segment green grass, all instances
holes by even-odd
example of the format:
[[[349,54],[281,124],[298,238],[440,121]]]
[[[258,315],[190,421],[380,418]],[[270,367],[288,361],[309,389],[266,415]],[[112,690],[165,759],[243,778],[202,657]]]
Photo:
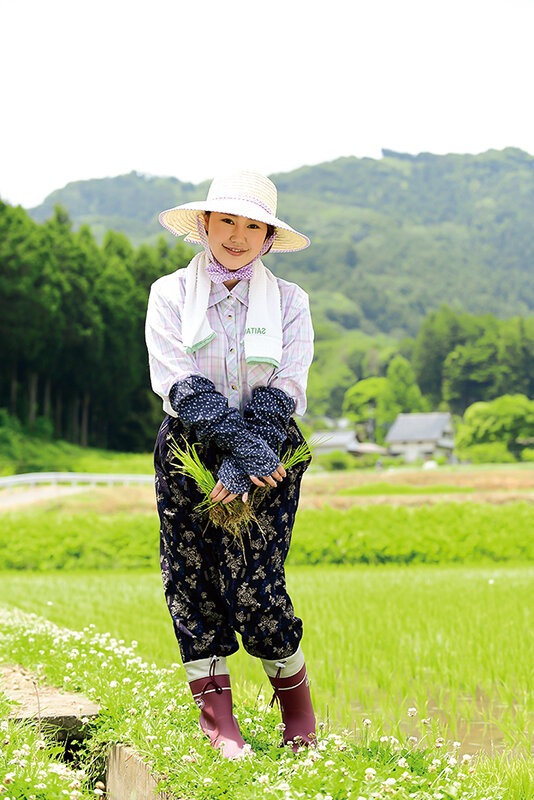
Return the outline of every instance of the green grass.
[[[475,491],[472,487],[461,487],[453,485],[439,484],[424,486],[416,486],[408,484],[393,484],[385,482],[356,486],[339,490],[338,494],[344,496],[363,496],[394,495],[426,495],[452,493],[467,493]]]
[[[279,715],[261,696],[248,703],[238,700],[233,704],[245,740],[254,751],[254,757],[238,762],[225,762],[198,731],[198,711],[182,678],[179,664],[161,670],[141,659],[135,647],[129,647],[88,625],[81,633],[59,628],[35,618],[0,611],[0,656],[9,657],[37,671],[52,684],[82,691],[100,704],[98,720],[86,723],[87,738],[82,757],[88,768],[88,789],[94,784],[109,744],[118,741],[132,744],[145,756],[161,779],[161,788],[168,789],[176,798],[206,800],[228,797],[238,800],[258,800],[267,796],[276,800],[370,798],[393,795],[400,800],[430,800],[434,798],[476,800],[532,799],[532,782],[525,770],[510,767],[501,759],[490,767],[485,758],[472,760],[453,744],[438,738],[437,726],[427,726],[411,717],[413,738],[380,738],[363,724],[357,736],[319,726],[317,749],[302,749],[296,754],[278,746],[280,736],[275,728]],[[3,722],[5,739],[0,744],[0,779],[15,789],[13,797],[57,800],[57,788],[39,783],[29,773],[33,766],[10,743],[14,733],[13,723]]]
[[[321,718],[332,720],[350,729],[360,727],[364,716],[373,720],[373,731],[383,728],[399,736],[398,720],[407,719],[407,709],[415,705],[421,717],[431,717],[448,723],[451,736],[463,739],[470,723],[473,728],[465,741],[488,740],[489,735],[500,737],[504,745],[532,747],[534,729],[530,638],[524,633],[531,629],[534,604],[534,567],[508,566],[490,569],[485,567],[295,568],[288,571],[288,584],[297,613],[305,619],[305,634],[303,644],[313,682],[313,693]],[[98,572],[46,574],[4,573],[0,576],[0,603],[41,614],[60,624],[80,628],[92,623],[125,641],[137,640],[142,657],[161,666],[178,661],[178,651],[163,596],[159,574],[151,572]],[[229,659],[238,695],[251,701],[266,681],[258,661],[242,651]]]
[[[10,475],[20,473],[57,471],[76,472],[147,474],[153,473],[153,457],[151,453],[145,454],[123,453],[92,448],[83,448],[61,440],[48,441],[42,438],[12,433],[9,447],[2,446],[2,429],[0,429],[0,475]]]
[[[476,563],[481,562],[534,561],[534,505],[522,502],[498,505],[466,503],[444,503],[421,507],[354,506],[344,511],[325,507],[320,510],[300,510],[297,517],[288,563],[293,565],[358,564]],[[62,569],[146,567],[158,565],[158,520],[155,512],[131,513],[123,511],[107,513],[42,510],[2,513],[0,533],[0,569],[41,570]]]

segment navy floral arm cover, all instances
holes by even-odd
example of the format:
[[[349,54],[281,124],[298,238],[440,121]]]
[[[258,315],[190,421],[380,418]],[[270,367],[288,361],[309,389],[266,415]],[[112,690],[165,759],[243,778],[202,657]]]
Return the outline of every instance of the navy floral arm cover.
[[[253,390],[252,398],[245,408],[243,416],[247,429],[263,440],[277,455],[281,457],[281,447],[287,436],[287,426],[290,418],[294,412],[296,405],[294,399],[283,391],[273,387],[260,386]]]
[[[206,442],[213,441],[219,449],[230,454],[222,463],[218,476],[227,490],[237,494],[247,491],[250,485],[249,475],[271,475],[279,464],[279,459],[263,438],[248,429],[238,409],[230,408],[226,398],[217,391],[211,380],[199,375],[192,375],[175,383],[170,390],[169,399],[171,406],[183,423],[192,428],[199,441]]]

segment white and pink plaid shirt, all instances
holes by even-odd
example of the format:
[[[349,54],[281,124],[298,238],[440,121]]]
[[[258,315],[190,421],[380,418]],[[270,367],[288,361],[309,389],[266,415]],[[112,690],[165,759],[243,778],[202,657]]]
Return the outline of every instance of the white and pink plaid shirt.
[[[146,319],[146,334],[152,389],[163,399],[163,409],[168,415],[177,416],[169,404],[169,391],[175,382],[191,375],[200,374],[212,381],[218,391],[226,397],[230,406],[243,410],[256,386],[272,386],[282,390],[296,401],[296,414],[303,415],[306,408],[306,389],[308,373],[313,357],[313,331],[307,294],[297,285],[277,278],[280,291],[282,314],[283,352],[279,369],[267,364],[246,365],[243,340],[248,302],[248,281],[241,280],[231,291],[222,284],[212,284],[207,311],[208,322],[216,335],[208,344],[192,354],[187,353],[181,341],[181,315],[185,298],[186,269],[180,269],[173,273],[162,277],[151,286]]]

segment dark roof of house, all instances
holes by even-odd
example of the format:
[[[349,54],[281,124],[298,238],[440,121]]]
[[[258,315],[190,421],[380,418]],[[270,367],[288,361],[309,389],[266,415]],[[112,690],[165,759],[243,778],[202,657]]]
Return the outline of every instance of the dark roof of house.
[[[442,438],[445,428],[451,424],[451,414],[444,412],[434,412],[430,413],[413,413],[399,414],[386,435],[386,443],[396,442],[419,441],[436,441]]]

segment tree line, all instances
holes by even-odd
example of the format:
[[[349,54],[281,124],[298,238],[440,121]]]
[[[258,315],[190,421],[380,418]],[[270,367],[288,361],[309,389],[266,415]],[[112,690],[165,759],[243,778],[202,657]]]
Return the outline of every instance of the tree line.
[[[125,234],[109,231],[99,247],[87,225],[74,232],[67,212],[57,206],[52,218],[42,224],[35,223],[22,208],[0,202],[0,347],[2,366],[0,374],[0,404],[32,431],[65,439],[85,446],[89,444],[105,448],[140,451],[148,449],[161,418],[161,405],[150,389],[143,329],[149,287],[155,279],[188,263],[194,252],[179,240],[172,248],[162,237],[155,246],[142,245],[135,250]]]
[[[57,206],[50,220],[38,225],[21,207],[15,208],[0,201],[0,340],[2,367],[0,374],[0,405],[32,431],[82,444],[122,450],[145,451],[151,447],[162,414],[160,400],[151,392],[144,339],[144,322],[149,286],[160,276],[187,265],[194,251],[178,239],[172,245],[162,236],[155,245],[133,246],[125,234],[108,231],[99,246],[87,224],[74,231],[67,211]],[[444,305],[426,316],[415,338],[396,339],[385,334],[371,336],[355,330],[341,331],[320,320],[316,324],[316,348],[309,383],[309,415],[313,417],[348,415],[366,438],[371,420],[379,442],[398,413],[447,409],[460,416],[474,403],[491,401],[507,393],[534,399],[534,318],[530,316],[500,320],[489,314],[477,315]]]

